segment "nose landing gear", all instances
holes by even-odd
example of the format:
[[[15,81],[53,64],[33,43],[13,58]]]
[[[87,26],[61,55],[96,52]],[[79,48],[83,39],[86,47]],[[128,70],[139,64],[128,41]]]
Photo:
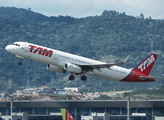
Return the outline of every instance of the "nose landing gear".
[[[22,57],[21,60],[18,64],[18,65],[22,65],[23,59]]]
[[[23,57],[16,55],[13,56],[20,59],[20,63],[19,61],[18,65],[22,65],[22,63],[24,59]]]

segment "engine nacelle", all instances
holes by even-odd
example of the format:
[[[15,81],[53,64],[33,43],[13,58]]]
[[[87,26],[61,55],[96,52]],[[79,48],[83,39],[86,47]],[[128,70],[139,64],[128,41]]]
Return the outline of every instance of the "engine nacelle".
[[[66,70],[72,73],[81,73],[82,71],[81,67],[78,66],[70,63],[66,63],[64,67],[64,70]]]
[[[47,67],[46,68],[50,71],[60,73],[64,73],[67,72],[63,69],[57,66],[52,66],[54,65],[47,64]]]

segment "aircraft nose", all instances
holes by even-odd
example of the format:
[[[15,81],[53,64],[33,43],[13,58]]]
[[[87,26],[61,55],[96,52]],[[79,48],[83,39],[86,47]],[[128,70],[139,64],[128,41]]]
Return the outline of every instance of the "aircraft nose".
[[[8,44],[5,48],[8,52],[9,49],[9,46]]]
[[[9,45],[8,45],[4,48],[9,52],[11,52],[13,50],[11,46]]]

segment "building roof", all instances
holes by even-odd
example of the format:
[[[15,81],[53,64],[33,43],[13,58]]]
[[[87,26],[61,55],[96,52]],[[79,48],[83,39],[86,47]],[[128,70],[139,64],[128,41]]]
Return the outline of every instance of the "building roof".
[[[103,101],[91,100],[87,101],[77,100],[73,101],[75,100],[61,100],[57,101],[13,101],[13,106],[16,107],[84,107],[82,108],[87,107],[87,108],[90,107],[102,107],[100,108],[104,107],[106,108],[109,107],[127,107],[127,101]],[[164,107],[164,101],[130,101],[130,105],[131,109],[133,107],[139,107],[143,108],[148,107],[146,108],[153,107],[160,107],[160,108]],[[10,101],[0,101],[0,106],[3,107],[10,107]]]

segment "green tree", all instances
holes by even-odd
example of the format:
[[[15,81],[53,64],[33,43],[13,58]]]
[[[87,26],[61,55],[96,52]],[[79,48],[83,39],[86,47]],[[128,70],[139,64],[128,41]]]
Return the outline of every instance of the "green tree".
[[[140,15],[140,18],[144,19],[144,16],[142,12]]]
[[[97,100],[108,100],[112,99],[112,98],[106,95],[104,95],[100,94],[100,97],[94,99]]]

